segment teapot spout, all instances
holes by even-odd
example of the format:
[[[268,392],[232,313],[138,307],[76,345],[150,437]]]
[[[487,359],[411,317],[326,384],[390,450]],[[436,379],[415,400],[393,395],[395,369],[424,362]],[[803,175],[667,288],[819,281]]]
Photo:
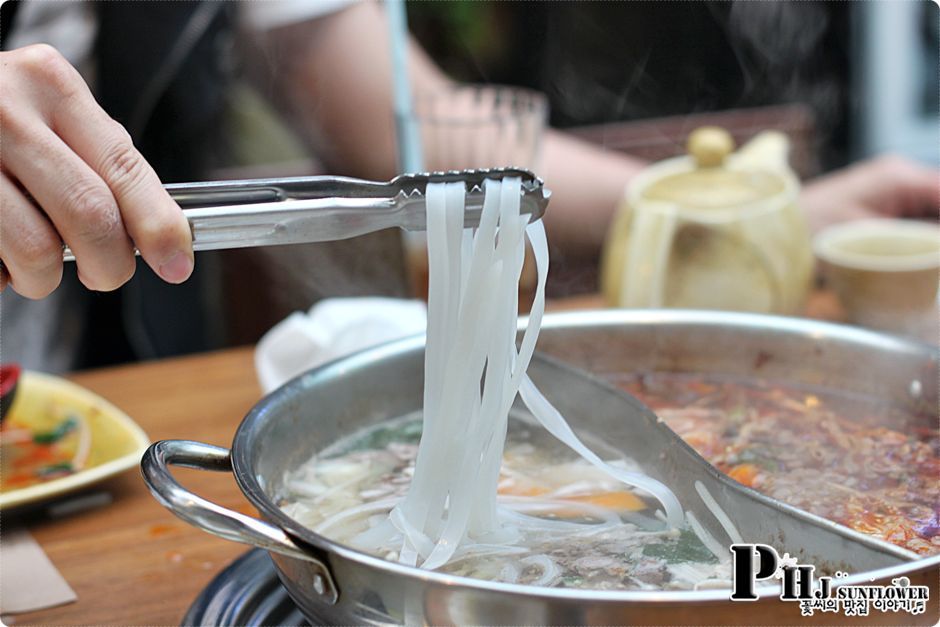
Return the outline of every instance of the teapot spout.
[[[748,169],[766,169],[774,171],[792,173],[789,163],[790,143],[789,139],[784,133],[777,131],[763,131],[756,135],[739,149],[733,156],[735,166]]]

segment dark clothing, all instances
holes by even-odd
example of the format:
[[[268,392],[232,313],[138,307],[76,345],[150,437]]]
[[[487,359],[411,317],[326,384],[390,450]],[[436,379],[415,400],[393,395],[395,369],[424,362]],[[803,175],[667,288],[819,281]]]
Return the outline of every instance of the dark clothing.
[[[99,20],[99,29],[95,47],[95,57],[98,64],[96,94],[102,107],[129,130],[137,146],[166,182],[193,180],[204,174],[210,150],[217,145],[220,118],[225,102],[225,91],[230,75],[233,12],[237,3],[221,2],[125,1],[99,2],[95,5]]]
[[[130,131],[136,145],[164,182],[204,180],[214,150],[218,150],[221,118],[224,111],[235,2],[181,2],[125,1],[95,3],[100,25],[95,47],[97,78],[96,93],[101,105]],[[203,263],[197,263],[193,278],[181,285],[167,285],[140,262],[134,279],[112,295],[94,297],[82,358],[82,367],[135,358],[154,358],[213,348],[213,338],[219,338],[218,321],[208,320],[204,298],[213,280]],[[110,316],[115,324],[101,324]],[[116,327],[124,332],[115,336]]]
[[[222,145],[219,132],[230,75],[231,45],[236,2],[124,1],[94,2],[98,25],[94,54],[97,83],[93,89],[102,107],[130,131],[136,146],[165,183],[205,179],[214,152]],[[86,311],[83,347],[74,367],[91,367],[135,359],[160,357],[213,348],[214,338],[220,338],[220,321],[210,319],[205,310],[206,294],[214,291],[204,259],[200,259],[193,277],[181,286],[164,284],[141,260],[135,277],[121,289],[107,294],[75,289],[70,306],[77,316]],[[19,0],[3,3],[0,21],[5,36],[14,24]],[[62,281],[78,281],[73,268],[68,267]]]

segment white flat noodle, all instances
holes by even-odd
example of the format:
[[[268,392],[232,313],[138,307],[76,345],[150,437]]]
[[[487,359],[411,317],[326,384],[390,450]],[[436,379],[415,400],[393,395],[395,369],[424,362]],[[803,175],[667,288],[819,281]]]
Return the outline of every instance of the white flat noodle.
[[[729,561],[729,551],[724,548],[699,522],[692,512],[688,510],[686,517],[690,527],[705,547],[711,551],[720,562],[725,562]]]
[[[527,235],[532,246],[537,272],[537,283],[536,292],[530,312],[519,353],[519,359],[513,373],[513,384],[518,389],[533,354],[540,329],[545,306],[545,288],[549,266],[548,247],[543,224],[540,220],[527,226]]]
[[[519,569],[511,562],[507,562],[502,569],[499,576],[500,580],[506,583],[516,583],[520,575]]]
[[[469,420],[464,415],[464,422],[458,426],[454,441],[462,444],[455,453],[458,482],[449,481],[447,519],[434,549],[421,566],[430,569],[439,568],[451,558],[469,531],[483,534],[490,529],[481,528],[481,518],[472,516],[475,508],[488,512],[495,509],[489,501],[494,500],[496,476],[492,472],[494,465],[497,473],[505,435],[495,439],[494,432],[504,431],[504,418],[500,418],[498,412],[501,384],[496,382],[505,379],[510,363],[505,355],[511,348],[512,337],[493,342],[501,327],[505,329],[508,323],[499,306],[504,296],[517,287],[519,278],[512,263],[520,230],[517,225],[519,216],[518,207],[507,209],[507,191],[504,185],[499,198],[498,241],[495,245],[483,237],[482,229],[478,232],[474,248],[482,256],[473,258],[464,294],[461,298],[462,308],[459,329],[475,329],[476,333],[458,333],[456,348],[450,355],[447,376],[459,390],[449,398],[458,405],[441,405],[442,412],[458,415],[469,406],[474,410]],[[490,485],[489,494],[479,494],[482,485]],[[496,286],[496,295],[488,297],[485,292]],[[481,399],[479,388],[481,376],[484,382]],[[486,339],[485,330],[497,331]],[[490,464],[481,463],[481,459],[490,459]],[[515,198],[520,192],[516,186]]]
[[[322,521],[313,531],[323,534],[329,529],[342,522],[358,518],[365,514],[370,514],[379,511],[388,511],[398,502],[394,499],[383,500],[365,503],[338,513]]]
[[[443,210],[429,210],[427,214],[428,254],[429,273],[428,288],[428,312],[426,338],[427,345],[438,346],[445,340],[443,333],[448,320],[446,307],[448,287],[446,281],[446,275],[449,264]],[[434,406],[435,396],[434,391],[439,389],[440,365],[435,351],[425,351],[425,373],[424,406],[427,411],[437,411]],[[427,188],[427,204],[428,208],[443,206],[445,199],[443,186],[431,185]]]
[[[412,546],[409,541],[405,540],[399,555],[399,562],[413,567],[417,566],[418,555]]]
[[[669,488],[657,480],[643,474],[626,471],[615,467],[603,461],[578,438],[558,411],[541,393],[530,379],[526,375],[520,388],[520,396],[533,415],[544,428],[590,463],[622,482],[646,491],[653,495],[664,507],[668,524],[675,527],[682,527],[682,510],[678,500]]]
[[[92,440],[92,434],[91,429],[84,418],[77,414],[75,414],[79,427],[79,441],[76,452],[71,461],[71,467],[76,471],[83,469],[90,453]]]
[[[599,523],[582,523],[559,520],[543,519],[539,521],[570,530],[580,528],[606,526],[612,526],[620,522],[620,516],[613,510],[588,503],[538,497],[500,496],[498,501],[511,511],[522,513],[553,513],[561,509],[579,511],[585,515],[603,521]]]
[[[478,543],[467,543],[455,552],[455,558],[465,559],[469,557],[519,555],[528,552],[528,549],[524,547],[515,547],[502,544],[498,545]]]
[[[535,580],[528,585],[541,586],[549,586],[563,573],[556,563],[546,555],[540,554],[523,558],[520,562],[526,566],[535,565],[541,569],[541,575]]]
[[[294,496],[298,496],[310,499],[315,499],[327,491],[323,486],[319,484],[307,483],[298,479],[293,479],[286,482],[286,489]]]
[[[427,535],[415,527],[400,510],[396,509],[391,512],[390,517],[391,524],[403,534],[404,538],[404,542],[402,551],[409,553],[413,551],[419,555],[426,556],[430,554],[433,549],[433,542]]]
[[[743,543],[744,541],[742,537],[728,516],[709,492],[702,482],[697,480],[694,485],[696,490],[706,506],[722,526],[727,534],[732,543]]]
[[[480,412],[482,416],[495,416],[494,428],[480,430],[480,434],[485,436],[481,447],[483,452],[478,464],[480,471],[473,488],[471,525],[476,536],[493,533],[498,530],[495,496],[506,435],[508,412],[504,407],[507,396],[511,400],[516,391],[507,389],[511,382],[508,375],[513,362],[513,349],[516,322],[518,314],[516,302],[514,298],[510,307],[503,304],[495,311],[488,340],[488,353]],[[513,203],[514,195],[521,193],[518,185],[504,184],[500,191],[500,219],[495,258],[500,267],[500,276],[495,284],[497,296],[516,295],[523,259],[518,253],[524,233],[524,217],[518,214],[518,203]]]
[[[390,517],[386,516],[383,521],[353,537],[351,541],[354,545],[365,550],[369,550],[376,551],[380,549],[401,543],[404,538],[403,534],[395,528],[391,521]]]
[[[541,221],[528,224],[528,216],[520,214],[521,180],[508,178],[500,182],[488,181],[478,228],[473,232],[463,229],[465,187],[461,183],[429,184],[426,191],[429,272],[423,427],[412,482],[406,495],[398,502],[371,503],[341,512],[325,520],[317,529],[325,531],[390,507],[389,517],[352,538],[353,545],[398,556],[400,563],[434,569],[458,559],[487,555],[498,557],[529,552],[518,544],[527,534],[590,535],[624,524],[615,512],[588,504],[540,499],[497,499],[497,489],[508,424],[508,413],[519,392],[535,417],[550,432],[611,477],[651,493],[663,503],[671,525],[682,524],[682,511],[671,492],[657,480],[604,463],[580,441],[560,415],[524,375],[535,349],[544,310],[549,251]],[[525,236],[531,241],[537,270],[536,290],[527,324],[517,351],[518,287],[525,254]],[[561,574],[557,564],[544,554],[523,559],[521,563],[542,570],[535,583],[549,585]],[[537,517],[561,507],[578,510],[600,523],[561,521]],[[518,567],[506,567],[504,576],[511,580],[519,576]]]
[[[492,531],[481,532],[476,535],[475,540],[484,544],[496,544],[505,547],[518,543],[522,536],[519,530],[515,525],[509,524],[505,524],[499,526]],[[498,518],[499,510],[493,515]]]
[[[454,238],[462,238],[465,190],[461,183],[428,186],[429,298],[429,317],[436,316],[437,325],[428,331],[425,361],[425,381],[424,404],[425,416],[439,416],[436,420],[425,419],[423,434],[429,441],[446,442],[455,425],[459,424],[459,417],[444,409],[444,405],[450,403],[453,395],[453,377],[447,378],[448,367],[452,368],[452,343],[447,341],[459,326],[462,290],[453,288],[462,284],[465,273],[463,260],[459,263],[443,263],[438,267],[433,266],[442,255],[448,260],[454,256]],[[400,506],[417,527],[436,532],[443,512],[446,486],[439,479],[438,474],[426,469],[438,467],[448,459],[451,447],[423,447],[419,450],[412,493],[427,495],[424,499],[408,498]],[[491,212],[497,209],[496,202],[491,200],[484,206]]]

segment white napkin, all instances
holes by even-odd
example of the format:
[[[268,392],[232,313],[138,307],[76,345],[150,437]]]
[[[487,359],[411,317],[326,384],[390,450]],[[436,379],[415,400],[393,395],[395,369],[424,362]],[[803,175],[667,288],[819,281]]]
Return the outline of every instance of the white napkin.
[[[9,528],[5,526],[3,530],[2,548],[0,550],[2,557],[2,568],[0,568],[0,614],[5,615],[33,611],[56,606],[75,601],[77,596],[29,532],[25,528],[19,527]]]
[[[423,332],[426,328],[426,304],[422,301],[372,297],[327,299],[316,304],[307,313],[295,312],[269,330],[260,340],[255,351],[255,367],[260,384],[265,393],[272,391],[293,377],[311,368],[368,347]]]

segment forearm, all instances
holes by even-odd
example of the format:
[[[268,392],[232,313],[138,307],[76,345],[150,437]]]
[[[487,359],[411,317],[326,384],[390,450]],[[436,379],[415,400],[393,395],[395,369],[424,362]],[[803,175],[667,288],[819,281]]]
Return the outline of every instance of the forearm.
[[[552,200],[544,218],[552,243],[563,248],[569,257],[592,257],[596,256],[610,222],[630,180],[645,164],[636,158],[604,149],[556,130],[548,130],[544,144],[539,174],[552,192]]]
[[[397,157],[392,98],[392,76],[387,25],[381,7],[365,1],[333,15],[278,29],[259,37],[262,44],[260,58],[269,60],[270,66],[257,73],[269,93],[334,172],[383,180],[395,175]],[[642,166],[642,162],[552,130],[547,132],[538,171],[554,194],[545,222],[554,243],[563,248],[570,257],[595,256],[627,182]],[[453,84],[412,40],[409,53],[410,79],[414,93],[442,90]]]
[[[388,179],[396,173],[397,156],[392,97],[392,75],[387,24],[381,7],[370,2],[363,2],[341,11],[318,19],[281,28],[259,35],[262,57],[269,60],[270,67],[255,68],[264,92],[285,111],[292,123],[334,172],[376,179]],[[447,86],[450,82],[412,40],[409,53],[411,83],[415,92],[435,90]]]

